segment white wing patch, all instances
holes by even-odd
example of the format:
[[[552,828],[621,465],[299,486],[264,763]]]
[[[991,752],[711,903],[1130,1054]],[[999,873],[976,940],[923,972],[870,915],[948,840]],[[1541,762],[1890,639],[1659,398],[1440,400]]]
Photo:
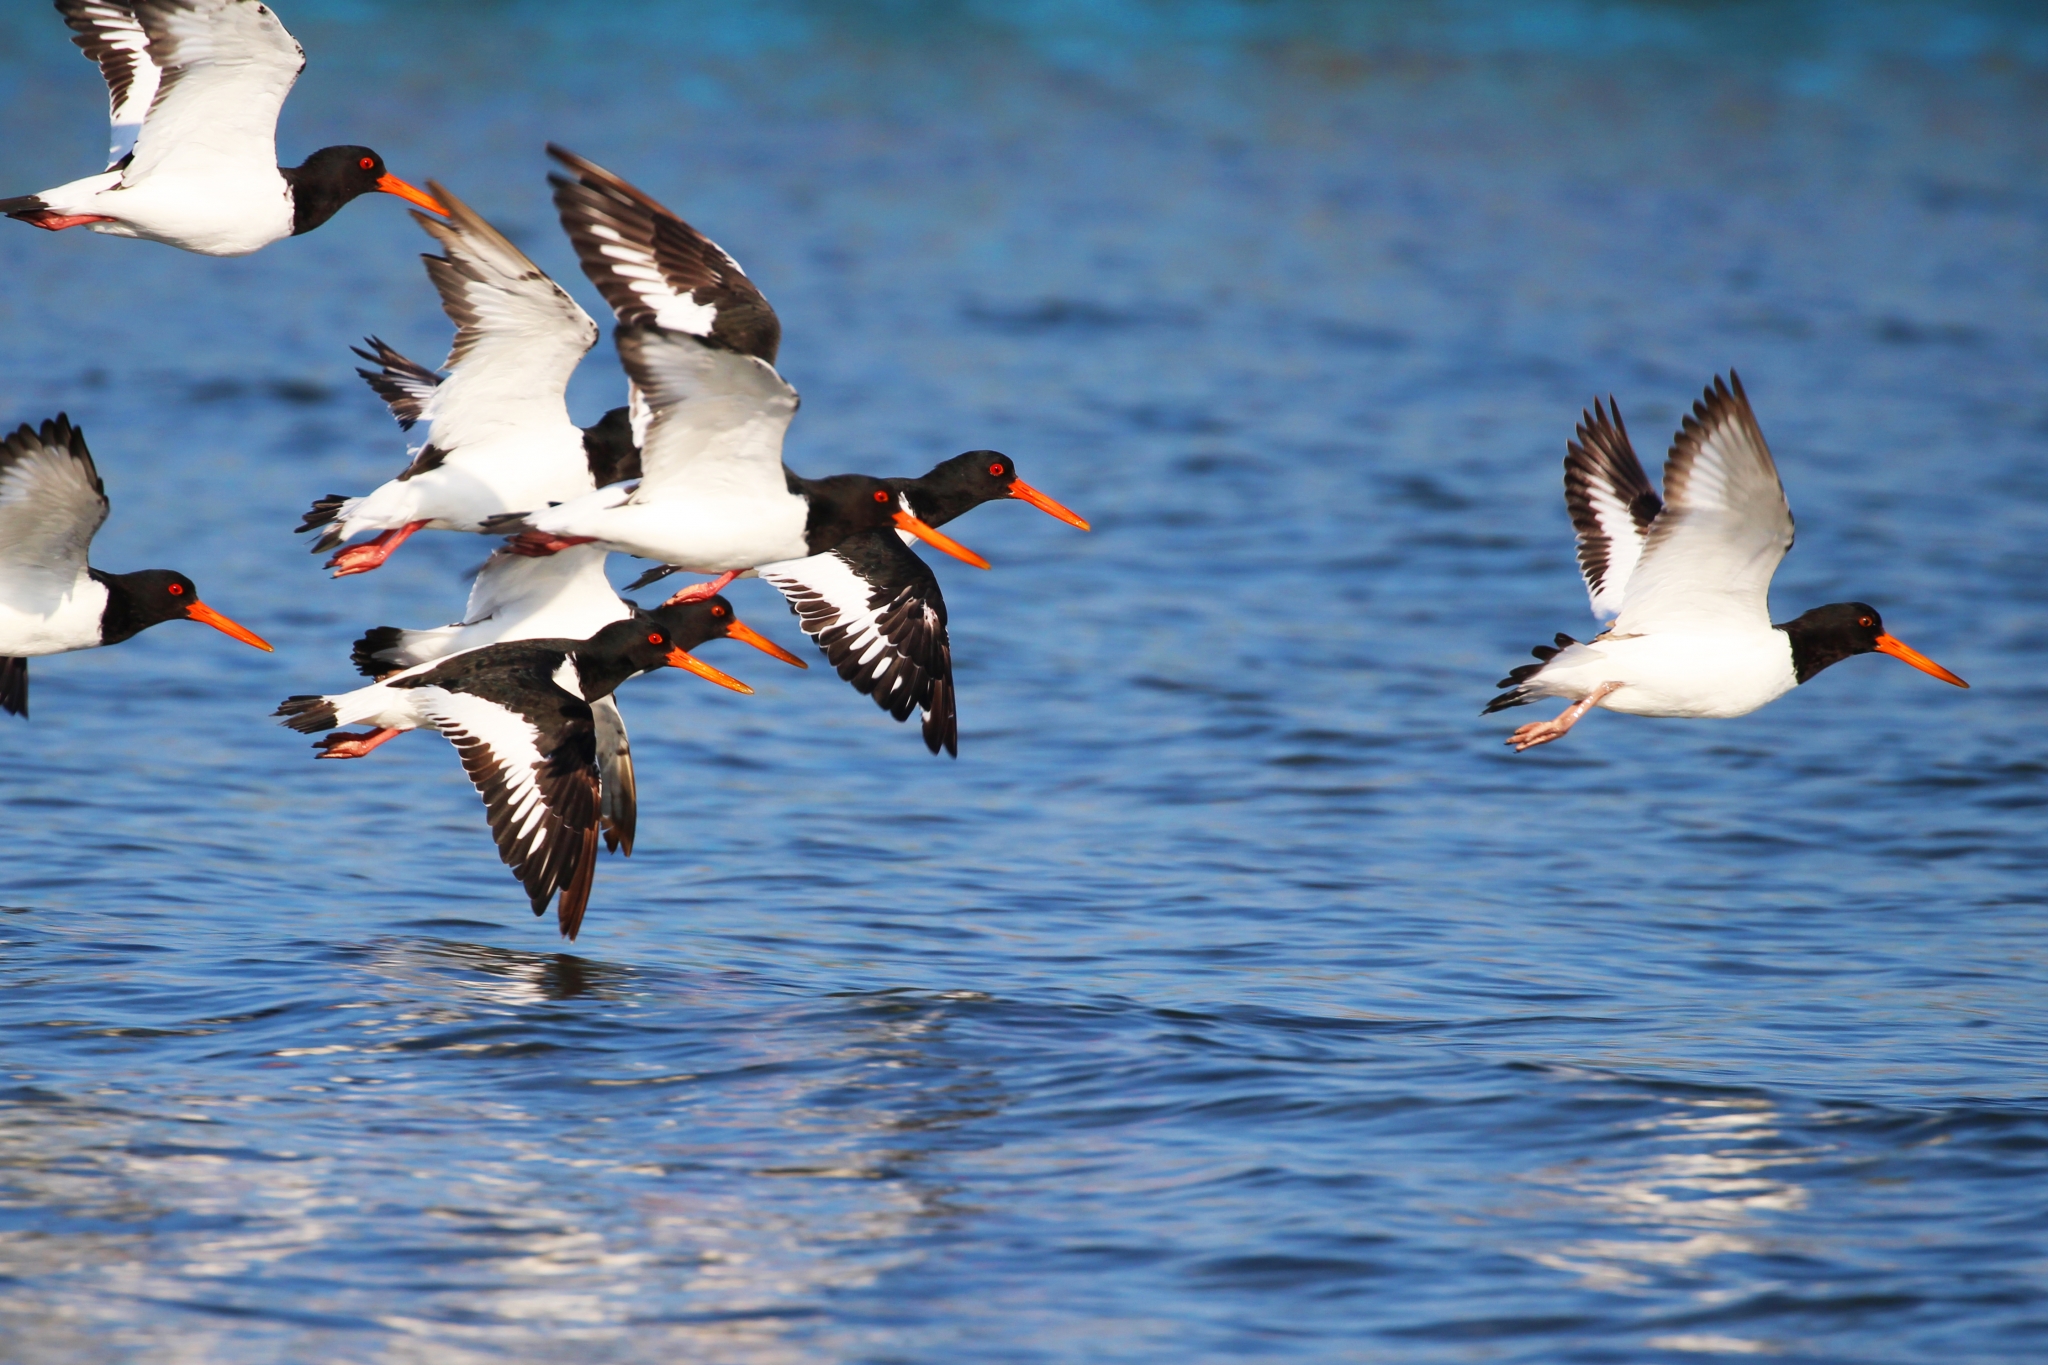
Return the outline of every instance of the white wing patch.
[[[628,242],[616,229],[604,224],[593,224],[586,230],[603,243],[596,251],[613,263],[609,270],[653,310],[653,322],[661,328],[708,338],[718,315],[716,305],[697,303],[692,296],[695,291],[679,292],[672,288],[656,264],[655,255]]]
[[[490,434],[527,425],[569,426],[564,394],[572,373],[599,336],[595,322],[553,281],[491,225],[438,184],[432,189],[450,211],[448,222],[416,214],[424,229],[441,244],[446,256],[423,259],[457,333],[445,367],[449,373],[426,397],[423,414],[432,422],[430,444],[451,452]]]
[[[1717,378],[1676,436],[1665,468],[1665,507],[1653,525],[1613,629],[1618,634],[1639,634],[1679,627],[1703,630],[1754,630],[1769,623],[1768,588],[1776,568],[1793,541],[1793,521],[1775,465],[1738,378],[1731,373],[1732,387]]]
[[[781,458],[784,436],[798,406],[798,396],[771,365],[755,357],[703,345],[695,339],[652,328],[620,326],[614,335],[622,364],[652,414],[642,445],[643,494],[636,501],[710,489],[771,499],[790,496]]]

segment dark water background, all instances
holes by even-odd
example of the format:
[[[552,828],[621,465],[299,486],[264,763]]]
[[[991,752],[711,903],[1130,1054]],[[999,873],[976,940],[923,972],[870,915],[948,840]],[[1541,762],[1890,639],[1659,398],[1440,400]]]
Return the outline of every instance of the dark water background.
[[[115,503],[98,563],[183,566],[213,602],[279,643],[273,657],[176,625],[111,651],[36,662],[33,724],[0,723],[0,1359],[13,1362],[917,1361],[1968,1362],[2048,1359],[2048,963],[2044,963],[2048,444],[2048,22],[2023,5],[1514,4],[436,5],[295,2],[284,15],[312,56],[280,135],[290,160],[327,141],[369,142],[407,179],[439,178],[508,230],[597,313],[547,206],[539,144],[552,137],[632,177],[731,247],[781,311],[799,470],[906,472],[984,444],[1096,522],[1090,537],[1006,505],[959,525],[996,573],[943,562],[962,692],[962,759],[943,763],[838,682],[722,645],[707,655],[760,687],[744,699],[674,675],[628,689],[644,802],[639,854],[606,862],[575,953],[526,913],[447,745],[414,735],[357,764],[323,764],[265,715],[281,695],[347,684],[346,645],[365,625],[449,620],[482,542],[430,534],[371,576],[330,583],[289,530],[310,498],[388,478],[404,450],[344,348],[367,331],[437,360],[448,336],[397,203],[359,202],[323,231],[237,262],[0,223],[0,420],[70,412],[88,430]],[[1648,455],[1711,373],[1743,371],[1801,519],[1777,612],[1858,596],[1975,690],[1860,658],[1749,719],[1692,725],[1595,715],[1564,744],[1514,758],[1476,712],[1528,645],[1586,627],[1557,470],[1578,408],[1611,390]],[[97,166],[104,96],[51,13],[27,2],[0,16],[0,189],[20,193]],[[607,342],[571,393],[583,421],[620,399]],[[740,584],[741,613],[798,646],[778,598]]]

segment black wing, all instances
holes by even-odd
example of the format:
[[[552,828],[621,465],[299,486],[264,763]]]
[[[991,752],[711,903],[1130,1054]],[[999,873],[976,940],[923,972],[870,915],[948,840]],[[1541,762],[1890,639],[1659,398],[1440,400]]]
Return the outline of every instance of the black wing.
[[[858,533],[827,553],[759,567],[759,576],[784,593],[806,634],[812,636],[842,677],[901,722],[915,709],[923,710],[923,737],[929,751],[957,756],[957,718],[945,603],[935,575],[892,529]]]

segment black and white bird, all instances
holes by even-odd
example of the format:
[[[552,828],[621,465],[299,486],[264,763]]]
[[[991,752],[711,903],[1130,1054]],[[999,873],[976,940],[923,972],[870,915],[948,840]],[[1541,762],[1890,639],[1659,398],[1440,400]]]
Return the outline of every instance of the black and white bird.
[[[613,621],[629,618],[638,608],[618,595],[604,575],[605,551],[581,545],[545,558],[522,557],[500,549],[488,560],[474,581],[464,619],[441,627],[412,630],[382,625],[369,631],[353,646],[352,659],[362,675],[375,679],[496,642],[538,638],[586,639]],[[607,844],[630,854],[635,824],[635,800],[628,733],[614,696],[593,701],[604,794]],[[808,665],[741,622],[721,595],[709,599],[657,609],[655,614],[682,649],[690,650],[713,638],[730,638],[742,641],[798,668]],[[358,757],[383,740],[365,735],[336,757]]]
[[[25,424],[0,442],[0,709],[26,717],[28,710],[28,658],[117,644],[154,625],[171,620],[197,620],[268,653],[273,648],[260,637],[201,602],[191,579],[171,569],[109,574],[88,565],[90,542],[109,513],[109,501],[82,432],[62,414],[37,428]]]
[[[312,551],[325,552],[366,529],[381,532],[370,541],[338,549],[327,563],[338,578],[379,568],[413,533],[427,528],[474,532],[498,514],[576,498],[593,490],[596,474],[615,472],[593,457],[591,437],[569,418],[565,396],[568,380],[599,334],[595,323],[564,291],[488,223],[437,183],[428,182],[447,203],[448,221],[413,215],[447,254],[421,257],[457,334],[441,378],[371,337],[371,352],[356,352],[380,365],[379,372],[359,371],[390,404],[404,428],[421,419],[428,424],[427,438],[396,477],[361,498],[332,494],[315,501],[298,531],[321,531]]]
[[[798,404],[797,394],[774,368],[781,326],[768,302],[729,255],[677,216],[621,179],[553,145],[548,151],[576,175],[552,177],[558,211],[585,271],[617,315],[615,342],[625,369],[650,414],[641,450],[642,477],[549,507],[534,502],[521,516],[500,517],[489,529],[516,533],[515,549],[536,555],[588,542],[716,577],[670,600],[707,596],[760,565],[822,553],[866,529],[901,529],[979,568],[988,563],[906,511],[884,480],[854,473],[813,480],[796,475],[781,462],[784,435]]]
[[[307,734],[365,722],[377,727],[368,735],[334,734],[316,744],[322,758],[357,757],[407,729],[435,727],[454,744],[485,804],[501,856],[525,888],[536,916],[558,895],[557,916],[562,936],[575,939],[589,897],[600,830],[607,824],[596,704],[630,678],[666,665],[683,668],[736,691],[752,689],[691,656],[660,618],[637,612],[583,640],[535,639],[501,642],[418,666],[342,695],[288,697],[275,712],[290,728]],[[692,604],[708,617],[711,603]]]
[[[1968,687],[1962,679],[1889,635],[1876,609],[1862,602],[1826,604],[1783,624],[1770,623],[1768,584],[1793,538],[1793,521],[1775,465],[1737,375],[1725,381],[1717,377],[1677,432],[1667,457],[1661,501],[1630,444],[1617,406],[1598,404],[1583,418],[1565,463],[1566,500],[1577,534],[1578,556],[1595,615],[1615,618],[1601,634],[1582,644],[1563,634],[1534,652],[1540,663],[1513,669],[1485,713],[1555,697],[1571,703],[1559,717],[1520,726],[1507,741],[1517,752],[1561,738],[1591,708],[1658,717],[1729,718],[1753,712],[1842,659],[1870,652],[1886,653],[1955,686]]]
[[[350,200],[373,191],[393,194],[439,214],[443,208],[434,198],[390,174],[375,150],[353,145],[323,147],[294,168],[276,162],[275,131],[280,108],[304,64],[303,50],[266,6],[254,0],[55,0],[78,45],[99,66],[109,88],[112,137],[107,170],[39,193],[0,201],[0,214],[53,231],[83,225],[107,235],[146,239],[211,256],[239,256],[322,225]]]
[[[759,576],[784,594],[804,631],[813,638],[842,677],[900,722],[921,710],[923,739],[930,753],[957,756],[957,708],[945,603],[935,574],[910,547],[911,538],[895,530],[873,530],[851,536],[826,553],[757,567]],[[1086,531],[1088,522],[1016,476],[1014,461],[999,452],[979,449],[951,458],[920,477],[887,480],[902,506],[929,526],[940,526],[984,503],[1003,498],[1019,499]]]

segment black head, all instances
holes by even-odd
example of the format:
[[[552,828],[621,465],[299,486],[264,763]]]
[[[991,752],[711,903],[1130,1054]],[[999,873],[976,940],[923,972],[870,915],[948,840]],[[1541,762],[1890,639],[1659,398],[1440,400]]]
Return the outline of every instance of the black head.
[[[912,510],[929,525],[941,525],[984,503],[1009,496],[1017,475],[1013,460],[997,451],[974,449],[940,463],[919,478],[887,480],[895,490],[907,496]]]
[[[1866,603],[1850,602],[1823,605],[1777,627],[1789,635],[1796,679],[1802,684],[1830,665],[1855,655],[1877,652],[1888,654],[1936,677],[1965,688],[1968,683],[1888,634],[1878,610]]]
[[[634,672],[644,672],[665,666],[672,651],[682,647],[672,636],[666,624],[646,612],[636,612],[633,616],[607,625],[587,640],[577,652],[579,657],[610,662],[629,667]]]
[[[371,148],[345,145],[322,148],[307,158],[299,167],[279,168],[291,189],[294,208],[293,235],[303,234],[323,224],[351,200],[370,192],[390,193],[437,214],[446,214],[445,208],[433,198],[389,173],[381,156]]]
[[[727,636],[736,617],[730,602],[721,595],[697,601],[668,604],[658,607],[646,614],[672,635],[678,648],[693,650],[705,642]]]
[[[192,620],[211,625],[232,637],[269,653],[272,648],[267,642],[200,601],[194,583],[183,574],[170,570],[147,570],[121,574],[108,574],[92,569],[92,576],[108,589],[108,601],[102,615],[102,643],[115,644],[155,625],[172,620]]]
[[[911,509],[929,525],[941,525],[986,502],[1006,498],[1022,500],[1079,529],[1091,529],[1085,520],[1019,478],[1014,461],[1000,452],[985,449],[969,451],[941,463],[919,479],[888,481],[909,500]]]
[[[592,675],[616,675],[619,679],[667,666],[680,668],[735,691],[749,693],[753,689],[688,654],[685,639],[676,635],[674,620],[636,609],[632,616],[604,627],[577,651],[579,667],[586,669],[585,697],[593,695],[589,680]],[[730,627],[733,609],[721,599],[709,599],[702,605],[708,608],[715,602],[723,614],[720,634]],[[702,616],[706,622],[717,622],[722,618],[707,610]]]

